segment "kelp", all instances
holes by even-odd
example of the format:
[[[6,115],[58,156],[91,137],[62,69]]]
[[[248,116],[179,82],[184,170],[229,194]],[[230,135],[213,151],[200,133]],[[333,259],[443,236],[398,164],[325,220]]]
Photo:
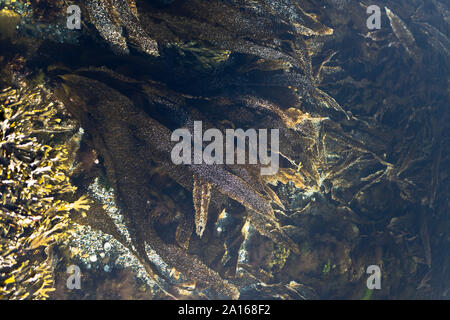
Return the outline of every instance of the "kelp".
[[[86,8],[92,21],[102,37],[113,45],[119,51],[126,53],[128,52],[127,40],[122,32],[122,28],[126,29],[129,41],[140,48],[145,53],[153,55],[158,55],[158,49],[156,41],[150,38],[141,27],[134,0],[95,0],[86,2]]]
[[[177,166],[171,163],[170,156],[171,148],[174,144],[170,139],[171,132],[159,122],[150,118],[127,98],[111,88],[98,81],[75,75],[63,75],[61,89],[57,91],[57,95],[64,101],[73,114],[79,115],[83,127],[88,129],[94,141],[96,148],[102,156],[107,168],[109,181],[115,185],[119,197],[125,204],[131,229],[140,237],[146,237],[150,247],[155,240],[154,234],[142,229],[146,215],[152,215],[152,204],[148,203],[149,188],[141,177],[152,170],[152,163],[148,163],[148,156],[168,174],[173,179],[178,182],[189,191],[193,193],[193,201],[196,213],[196,227],[198,235],[202,235],[206,224],[208,205],[211,195],[211,187],[254,211],[269,220],[273,220],[273,211],[268,200],[244,180],[229,171],[226,167],[217,165],[195,165]],[[170,252],[176,249],[160,249],[163,259],[171,260]],[[102,104],[91,104],[93,88],[98,96],[94,101],[102,101]],[[106,123],[104,116],[107,109],[110,114],[118,115],[116,119],[109,118]],[[176,269],[188,270],[189,269],[175,264]],[[261,224],[262,230],[266,228],[267,223]],[[130,131],[129,125],[133,126],[136,130]],[[149,213],[145,213],[142,208],[148,208]],[[140,144],[134,142],[135,137],[139,140]],[[82,111],[89,110],[89,116]],[[132,154],[133,160],[127,158]],[[206,182],[198,182],[200,179]],[[284,233],[279,229],[279,233]]]

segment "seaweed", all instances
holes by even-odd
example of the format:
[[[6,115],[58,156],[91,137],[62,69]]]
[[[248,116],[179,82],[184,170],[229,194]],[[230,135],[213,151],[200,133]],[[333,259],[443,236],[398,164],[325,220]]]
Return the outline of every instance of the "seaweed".
[[[0,94],[1,139],[0,146],[1,157],[0,176],[0,230],[1,234],[0,251],[0,298],[5,299],[46,299],[53,290],[53,267],[54,263],[52,247],[65,241],[70,235],[69,212],[89,210],[89,203],[86,198],[82,197],[75,201],[70,201],[76,189],[70,182],[70,176],[75,140],[70,138],[73,127],[62,107],[54,104],[42,88],[29,88],[23,83],[21,87],[3,89]],[[55,143],[57,135],[61,142]]]

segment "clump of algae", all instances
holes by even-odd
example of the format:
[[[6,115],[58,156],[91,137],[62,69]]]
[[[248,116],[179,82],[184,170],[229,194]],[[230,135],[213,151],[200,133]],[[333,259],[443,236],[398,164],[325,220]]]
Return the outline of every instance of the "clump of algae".
[[[276,246],[276,247],[272,255],[272,259],[270,263],[269,262],[269,267],[274,271],[278,271],[282,269],[286,263],[287,260],[290,254],[290,249],[285,248],[281,246]]]
[[[60,106],[47,99],[43,88],[36,87],[32,89],[23,86],[23,88],[8,88],[0,91],[0,299],[45,299],[53,289],[52,245],[66,241],[70,234],[69,214],[71,210],[84,210],[89,208],[83,197],[71,202],[75,188],[68,179],[72,163],[71,148],[71,127],[63,127],[67,122]]]

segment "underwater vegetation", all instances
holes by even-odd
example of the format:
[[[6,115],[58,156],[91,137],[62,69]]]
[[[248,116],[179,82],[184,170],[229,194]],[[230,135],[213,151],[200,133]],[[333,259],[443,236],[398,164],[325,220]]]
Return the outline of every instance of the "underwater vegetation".
[[[124,53],[129,53],[128,48],[127,41],[122,32],[122,26],[126,30],[130,41],[144,52],[151,55],[158,55],[158,49],[156,41],[148,37],[140,23],[134,0],[94,0],[86,2],[86,9],[88,10],[91,20],[103,38],[109,42],[116,48]]]
[[[71,150],[67,138],[67,132],[71,131],[67,115],[61,107],[50,101],[48,94],[41,88],[28,88],[25,84],[22,88],[4,88],[0,94],[1,141],[0,146],[1,157],[0,172],[0,193],[1,197],[0,210],[0,298],[5,299],[45,299],[53,289],[53,271],[52,248],[55,244],[63,242],[69,235],[70,228],[68,215],[71,210],[85,210],[90,208],[83,198],[71,203],[67,195],[73,194],[76,189],[69,180],[71,165]]]
[[[365,5],[355,1],[270,1],[203,1],[79,0],[85,20],[78,43],[55,44],[45,40],[32,45],[26,54],[13,39],[10,51],[2,52],[2,68],[26,73],[37,82],[45,82],[55,103],[43,111],[17,113],[13,107],[38,108],[41,104],[21,103],[30,95],[24,91],[17,99],[12,91],[4,91],[4,141],[26,138],[18,148],[3,148],[28,165],[2,178],[10,214],[44,218],[30,219],[30,228],[17,231],[16,258],[30,266],[35,264],[30,252],[40,249],[39,261],[51,275],[46,249],[63,240],[69,223],[82,223],[113,237],[135,255],[159,290],[158,298],[276,298],[287,299],[336,298],[368,298],[365,285],[365,268],[371,264],[383,266],[383,289],[370,298],[448,298],[448,250],[449,246],[448,191],[448,98],[449,42],[447,34],[449,7],[442,1],[378,1],[385,10],[381,30],[367,31]],[[182,127],[193,133],[195,121],[202,121],[204,129],[279,129],[280,171],[267,177],[260,175],[262,165],[175,165],[171,160],[171,132]],[[130,242],[121,235],[101,204],[85,194],[99,176],[112,190],[130,236]],[[6,298],[20,298],[32,290],[25,286],[20,292],[18,277],[12,277],[17,264],[1,273]],[[35,136],[31,124],[59,132],[59,107],[70,116],[71,126],[62,139],[52,132]],[[80,128],[84,130],[77,156],[71,155],[67,138]],[[57,16],[58,10],[64,12],[64,4],[57,2],[37,16]],[[39,231],[46,235],[38,247],[27,251],[28,237],[39,238]],[[33,161],[42,161],[50,171],[34,173]],[[169,267],[170,273],[165,272],[158,261],[150,257],[149,250]],[[62,180],[57,184],[37,179],[41,176]],[[21,128],[13,116],[29,118]],[[1,241],[11,241],[6,232]],[[36,155],[25,152],[29,145]],[[70,169],[75,158],[79,165]]]
[[[268,184],[286,183],[291,180],[306,191],[318,190],[319,173],[311,158],[317,158],[315,146],[319,125],[326,117],[316,117],[292,107],[285,110],[276,103],[255,95],[252,87],[272,87],[274,91],[283,90],[289,84],[296,88],[286,88],[298,105],[299,103],[295,90],[301,90],[311,104],[316,103],[346,114],[337,103],[314,85],[308,60],[303,56],[306,51],[287,46],[287,51],[267,48],[259,34],[234,35],[231,31],[242,30],[243,24],[268,22],[263,31],[270,33],[278,28],[272,25],[272,16],[264,18],[264,11],[252,21],[245,21],[254,17],[250,14],[236,20],[239,29],[216,31],[230,38],[218,44],[218,49],[254,54],[255,66],[242,65],[244,70],[212,88],[203,90],[202,96],[191,96],[178,92],[161,82],[134,79],[106,68],[91,67],[77,70],[72,74],[59,75],[60,82],[55,92],[88,133],[104,163],[109,182],[113,184],[119,199],[123,204],[138,253],[145,258],[144,245],[150,246],[163,260],[194,281],[207,284],[224,296],[238,298],[239,292],[236,286],[188,253],[194,225],[199,240],[207,242],[213,235],[211,230],[205,235],[210,212],[235,211],[242,227],[247,219],[260,233],[298,253],[297,245],[286,235],[276,217],[271,202],[283,209],[283,204]],[[209,126],[225,129],[230,124],[237,127],[241,125],[239,118],[246,119],[245,127],[271,127],[283,130],[282,153],[290,167],[282,168],[279,174],[265,180],[257,174],[259,168],[238,166],[206,165],[177,166],[170,162],[170,153],[174,143],[170,141],[171,128],[185,127],[192,131],[193,120],[201,120]],[[191,196],[192,208],[177,209],[175,244],[164,242],[156,230],[159,220],[168,220],[167,213],[160,209],[168,206],[159,199],[149,200],[148,195],[158,193],[147,179],[160,179],[161,169],[166,178],[175,180]],[[207,257],[227,262],[222,272],[233,278],[236,272],[239,246],[246,237],[245,233],[235,230],[238,239],[233,244],[233,253],[225,246],[224,257]],[[216,3],[212,7],[202,2],[196,2],[201,8],[199,15],[213,9],[218,13],[227,10],[237,16],[238,10],[231,5]],[[305,46],[302,34],[285,22],[280,22],[282,31],[293,36],[300,46]],[[331,34],[331,30],[310,18],[312,34]],[[173,55],[192,54],[193,49],[180,44]],[[255,43],[242,42],[242,47],[236,47],[237,37],[252,38]],[[212,49],[197,49],[195,58],[207,55]],[[221,67],[227,68],[228,56],[218,61]],[[170,295],[177,296],[177,287],[166,289]],[[268,74],[261,74],[259,64],[268,69]],[[226,210],[228,199],[237,207]],[[186,25],[195,26],[195,22],[186,18]],[[236,80],[241,86],[230,91]],[[296,68],[296,72],[284,73],[291,68]],[[308,130],[304,135],[294,132]],[[216,78],[221,77],[214,68]],[[189,15],[190,5],[184,14]],[[212,114],[221,115],[217,120]],[[265,38],[275,35],[265,34]],[[195,218],[190,217],[195,210]],[[303,148],[306,154],[299,153]],[[149,175],[143,180],[142,175]]]

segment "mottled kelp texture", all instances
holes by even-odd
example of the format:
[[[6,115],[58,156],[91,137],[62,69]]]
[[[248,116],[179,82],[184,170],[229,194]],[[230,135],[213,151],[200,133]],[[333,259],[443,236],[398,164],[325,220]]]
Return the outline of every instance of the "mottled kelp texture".
[[[89,16],[90,40],[80,56],[35,59],[37,65],[47,65],[57,96],[88,134],[87,138],[97,151],[109,182],[114,188],[133,238],[134,252],[163,291],[170,297],[219,298],[365,298],[366,267],[375,263],[383,267],[383,289],[373,295],[379,298],[408,298],[441,297],[448,291],[448,231],[448,101],[447,83],[449,66],[448,5],[443,1],[376,1],[383,10],[381,31],[367,31],[365,5],[355,1],[273,1],[267,0],[255,1],[153,1],[86,0],[78,2]],[[276,128],[280,130],[280,171],[275,176],[261,176],[259,165],[174,165],[170,159],[172,130],[179,128],[193,129],[193,121],[202,120],[204,129],[251,128]],[[147,244],[166,262],[196,284],[193,290],[160,272],[144,251]],[[245,261],[238,257],[241,248],[248,252]],[[224,220],[224,233],[217,232],[217,224]],[[51,54],[54,47],[42,45],[42,51]],[[104,41],[113,48],[113,53],[104,47]]]

